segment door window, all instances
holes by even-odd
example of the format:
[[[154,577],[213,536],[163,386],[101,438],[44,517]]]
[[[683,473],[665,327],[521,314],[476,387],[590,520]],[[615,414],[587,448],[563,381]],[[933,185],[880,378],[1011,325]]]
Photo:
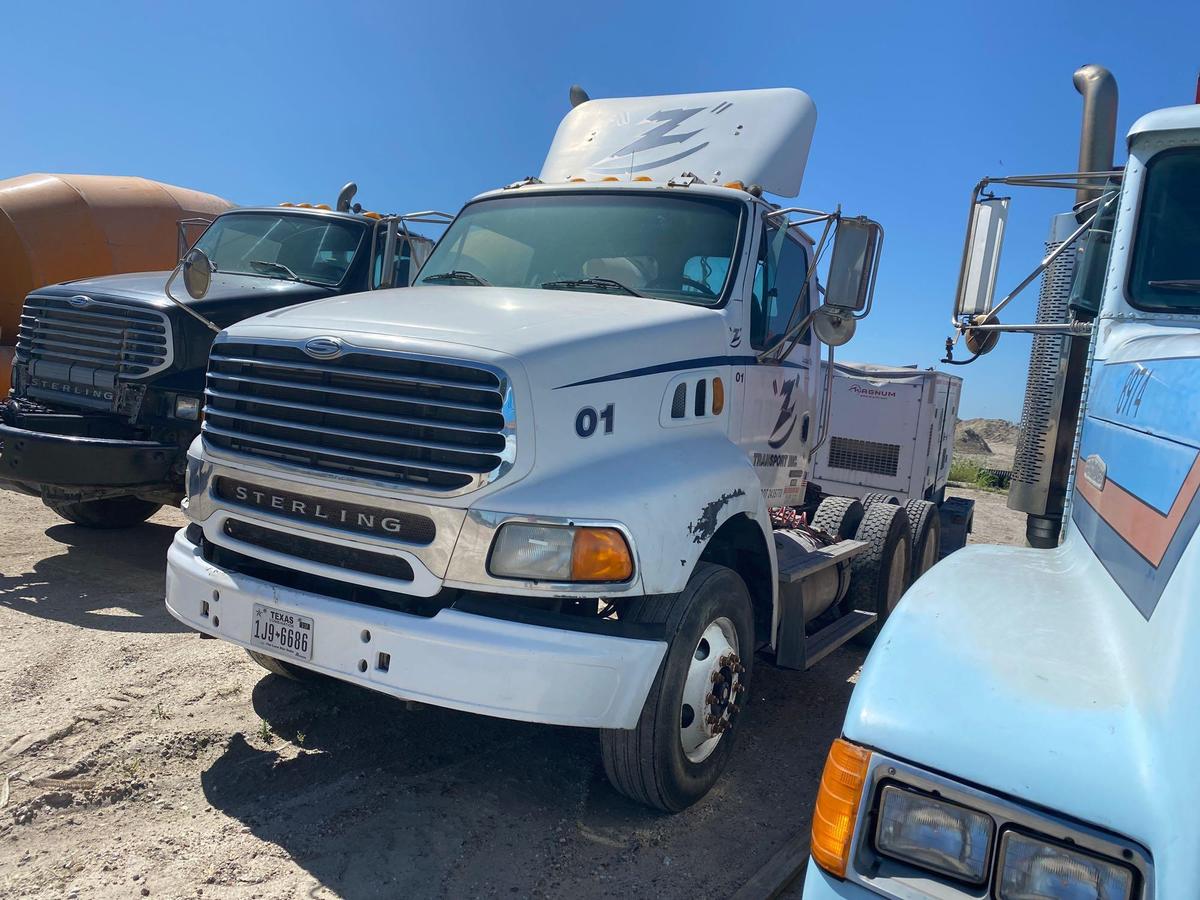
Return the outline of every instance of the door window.
[[[802,320],[809,313],[810,305],[806,281],[809,265],[807,250],[785,230],[768,226],[764,233],[752,291],[751,344],[754,349],[765,350],[777,344],[787,331],[788,327]],[[800,341],[804,344],[810,343],[811,331],[807,329]]]
[[[398,238],[396,244],[396,251],[393,285],[397,287],[408,287],[410,276],[411,256],[410,243],[402,238]],[[373,268],[372,287],[376,289],[380,285],[382,274],[383,252],[383,243],[386,236],[381,232],[379,242],[379,248],[375,255]]]

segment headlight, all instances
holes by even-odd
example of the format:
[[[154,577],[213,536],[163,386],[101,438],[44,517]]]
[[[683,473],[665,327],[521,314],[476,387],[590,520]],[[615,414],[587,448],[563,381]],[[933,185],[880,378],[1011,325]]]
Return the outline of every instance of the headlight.
[[[985,882],[995,826],[990,816],[927,795],[889,785],[882,789],[875,846],[879,853],[940,874],[978,884]]]
[[[176,418],[188,420],[198,420],[200,411],[200,398],[181,394],[176,396],[174,414]]]
[[[626,582],[633,574],[632,558],[624,537],[619,530],[612,528],[578,527],[511,523],[502,526],[495,540],[489,562],[489,572],[498,577],[564,582]]]
[[[1013,831],[1005,831],[1001,840],[997,895],[1000,900],[1026,900],[1030,898],[1046,898],[1050,900],[1127,900],[1133,896],[1135,873],[1126,866]]]

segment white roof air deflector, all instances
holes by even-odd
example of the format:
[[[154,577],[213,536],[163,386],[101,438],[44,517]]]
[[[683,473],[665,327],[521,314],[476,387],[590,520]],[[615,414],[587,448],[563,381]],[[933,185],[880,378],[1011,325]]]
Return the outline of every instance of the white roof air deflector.
[[[574,178],[647,176],[659,182],[689,171],[708,183],[740,182],[759,185],[776,196],[791,197],[799,192],[816,122],[816,108],[807,94],[794,88],[771,89],[590,100],[572,109],[561,121],[539,177],[546,182],[562,182]]]

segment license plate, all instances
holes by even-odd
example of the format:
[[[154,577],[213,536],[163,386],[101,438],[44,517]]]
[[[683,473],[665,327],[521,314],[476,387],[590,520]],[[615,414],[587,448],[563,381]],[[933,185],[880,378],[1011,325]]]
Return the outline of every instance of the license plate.
[[[306,661],[311,659],[314,630],[313,619],[255,603],[251,639],[253,643],[288,655]]]

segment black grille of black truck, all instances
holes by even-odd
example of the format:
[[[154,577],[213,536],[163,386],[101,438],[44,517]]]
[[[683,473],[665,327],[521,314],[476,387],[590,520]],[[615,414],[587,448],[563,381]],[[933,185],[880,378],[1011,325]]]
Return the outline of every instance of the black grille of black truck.
[[[218,341],[211,350],[203,428],[205,439],[219,449],[277,460],[283,464],[407,485],[439,492],[461,491],[495,477],[513,452],[511,407],[506,407],[507,380],[494,370],[455,361],[434,360],[404,353],[352,350],[334,359],[312,359],[296,344],[278,342]]]
[[[73,298],[32,295],[25,302],[18,329],[17,360],[31,364],[36,375],[63,381],[94,381],[98,373],[108,373],[108,382],[118,375],[144,376],[167,368],[172,356],[170,328],[166,316],[157,311],[79,295]],[[89,370],[88,378],[75,378],[81,370]],[[112,388],[110,382],[94,386]]]

